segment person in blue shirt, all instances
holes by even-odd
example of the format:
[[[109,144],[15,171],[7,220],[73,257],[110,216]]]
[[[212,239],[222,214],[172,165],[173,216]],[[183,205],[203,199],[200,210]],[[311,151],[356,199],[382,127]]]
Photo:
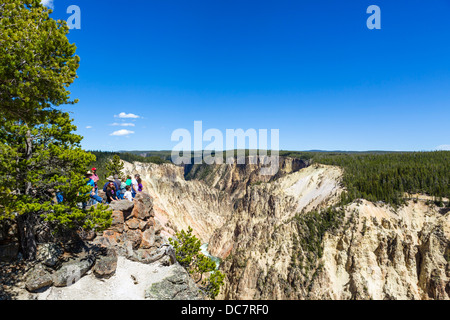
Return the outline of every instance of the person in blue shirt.
[[[93,172],[89,171],[86,173],[86,177],[90,180],[88,180],[87,185],[91,186],[92,188],[92,190],[90,192],[90,198],[94,200],[94,204],[98,203],[102,203],[103,199],[96,194],[95,189],[96,189],[94,180],[92,178],[92,173]]]
[[[121,191],[121,180],[120,182],[119,177],[116,173],[114,176],[114,182],[116,190],[116,195],[119,200],[123,200],[123,195]]]
[[[59,192],[59,190],[56,194],[57,203],[59,204],[63,202],[64,200],[64,198],[62,192]]]

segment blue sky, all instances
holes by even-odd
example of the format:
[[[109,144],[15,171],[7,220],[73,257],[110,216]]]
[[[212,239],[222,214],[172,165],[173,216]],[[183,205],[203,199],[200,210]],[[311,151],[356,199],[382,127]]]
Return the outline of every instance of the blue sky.
[[[161,0],[117,1],[53,0],[54,18],[67,20],[70,15],[66,11],[71,4],[81,8],[81,30],[71,30],[69,39],[77,45],[77,53],[81,58],[78,78],[70,88],[73,98],[81,99],[77,105],[62,107],[72,112],[80,134],[84,136],[83,147],[90,150],[171,150],[177,143],[170,140],[173,130],[184,128],[193,132],[194,121],[202,121],[204,130],[215,127],[225,133],[225,129],[279,129],[281,150],[393,150],[414,151],[450,148],[450,0],[389,0],[354,1],[342,0],[280,0],[276,1],[220,0]],[[381,8],[381,30],[369,30],[366,25],[368,7],[374,4]]]

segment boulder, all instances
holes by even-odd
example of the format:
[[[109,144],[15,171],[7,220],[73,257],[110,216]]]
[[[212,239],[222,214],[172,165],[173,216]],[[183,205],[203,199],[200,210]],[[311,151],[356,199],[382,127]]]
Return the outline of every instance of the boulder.
[[[29,291],[34,293],[39,291],[52,285],[53,284],[53,280],[51,275],[43,266],[39,264],[27,273],[25,277],[25,288]]]
[[[109,278],[115,274],[117,267],[118,257],[116,251],[112,249],[107,249],[106,255],[98,257],[95,264],[93,268],[93,272],[96,277],[99,278]]]
[[[170,245],[166,245],[162,246],[165,247],[165,255],[158,261],[164,266],[170,266],[176,263],[177,262],[176,258],[176,254],[174,248]]]
[[[49,243],[45,244],[39,245],[37,255],[37,260],[42,262],[44,265],[52,268],[56,268],[61,264],[61,260],[60,259],[64,253],[64,249],[60,246],[58,244],[52,243]]]
[[[160,256],[156,254],[156,256],[154,250],[146,249],[140,249],[133,251],[132,255],[129,256],[128,259],[138,262],[148,264],[156,261],[163,257],[161,256],[163,255]]]
[[[89,255],[87,258],[79,260],[72,261],[64,264],[60,269],[53,274],[53,282],[56,287],[62,287],[69,286],[80,280],[82,276],[86,274],[88,270],[92,267],[95,261],[95,257]]]
[[[124,245],[126,248],[130,247],[134,250],[138,249],[141,243],[142,239],[142,232],[138,230],[127,230],[123,235]]]
[[[139,220],[139,226],[138,228],[142,231],[143,231],[147,230],[150,226],[149,222],[147,221]]]
[[[125,219],[130,215],[134,207],[134,202],[133,202],[126,200],[118,200],[120,201],[115,201],[109,204],[110,208],[114,211],[121,211],[123,214]]]
[[[147,264],[153,263],[157,261],[166,266],[172,265],[176,262],[175,251],[171,245],[166,244],[156,249],[158,250],[152,249],[140,249],[133,251],[132,255],[129,256],[128,259],[139,262]]]
[[[105,230],[102,235],[102,236],[96,238],[93,243],[100,246],[105,248],[119,246],[122,241],[122,233],[112,230],[108,229],[110,230]]]
[[[148,193],[142,192],[138,193],[137,193],[134,199],[134,206],[133,210],[131,214],[134,217],[142,220],[146,220],[149,218],[154,216],[153,207],[153,202],[151,197]]]
[[[134,230],[139,228],[140,224],[141,221],[139,219],[133,218],[126,221],[127,228],[128,227],[130,229]]]
[[[154,246],[155,246],[155,233],[153,229],[148,229],[144,231],[142,235],[142,240],[140,246],[144,249],[148,249]]]
[[[100,246],[100,247],[114,249],[118,255],[122,255],[132,260],[147,263],[161,259],[162,256],[155,258],[155,255],[158,256],[156,251],[162,245],[164,241],[160,234],[162,228],[161,224],[155,221],[153,209],[153,201],[149,194],[142,192],[137,194],[133,202],[127,201],[121,201],[113,202],[110,206],[113,210],[112,217],[113,219],[111,227],[95,239],[93,243]]]
[[[190,277],[186,270],[177,263],[173,268],[171,275],[158,282],[152,284],[145,292],[145,298],[151,300],[203,300],[204,296],[193,280]]]
[[[86,241],[90,241],[94,240],[97,235],[95,231],[91,230],[89,231],[83,230],[79,230],[81,231],[77,231],[77,233],[81,240]]]
[[[121,211],[113,211],[112,216],[112,223],[110,229],[118,232],[123,232],[124,230],[124,213]]]

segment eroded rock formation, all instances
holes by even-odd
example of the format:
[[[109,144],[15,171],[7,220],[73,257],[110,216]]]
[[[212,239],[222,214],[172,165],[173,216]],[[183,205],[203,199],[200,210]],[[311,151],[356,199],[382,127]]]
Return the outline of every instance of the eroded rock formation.
[[[81,287],[89,287],[89,283],[95,283],[95,279],[111,282],[112,294],[116,294],[114,284],[124,280],[115,278],[116,273],[120,259],[126,258],[130,261],[147,264],[156,262],[160,265],[169,267],[176,263],[175,253],[172,247],[167,244],[167,239],[161,236],[161,226],[154,218],[153,203],[151,198],[146,192],[138,193],[133,202],[127,200],[111,203],[113,221],[111,227],[98,235],[93,235],[92,240],[84,240],[75,234],[65,241],[68,246],[56,243],[39,243],[37,259],[24,276],[24,287],[29,293],[34,294],[33,298],[41,299],[76,298],[80,295],[72,286],[85,278],[85,275],[90,274],[89,280],[83,280]],[[92,293],[92,298],[99,299],[99,293],[94,289],[89,289]],[[183,276],[188,277],[187,272],[178,270]],[[144,289],[140,298],[145,299]]]
[[[226,275],[226,283],[219,298],[226,299],[450,299],[450,246],[450,214],[423,202],[410,201],[406,206],[395,208],[380,203],[376,204],[361,199],[342,208],[336,208],[327,213],[326,209],[338,204],[343,188],[341,184],[342,171],[336,167],[320,165],[285,164],[287,169],[276,177],[257,177],[257,167],[221,166],[204,167],[200,165],[189,168],[184,172],[183,168],[170,165],[126,164],[129,173],[139,172],[147,184],[146,189],[154,198],[155,218],[163,222],[163,228],[169,233],[192,226],[203,242],[209,243],[208,250],[212,255],[223,259],[220,268]],[[183,175],[187,172],[188,181]]]
[[[143,181],[145,191],[152,197],[155,220],[159,222],[161,226],[161,235],[168,237],[173,236],[176,231],[187,230],[190,225],[194,229],[194,234],[204,242],[208,242],[214,231],[224,224],[225,218],[229,216],[232,210],[231,202],[228,194],[224,192],[211,187],[201,181],[186,181],[184,177],[184,168],[169,164],[161,164],[163,165],[136,163],[125,163],[125,172],[132,175],[139,173]]]
[[[116,274],[117,265],[125,265],[126,261],[151,266],[153,261],[169,266],[164,275],[145,284],[141,298],[156,299],[173,299],[185,297],[184,292],[193,300],[198,297],[186,277],[177,273],[173,264],[175,255],[165,243],[175,232],[191,227],[203,243],[208,243],[209,254],[222,259],[220,269],[226,276],[220,299],[450,299],[450,212],[418,200],[397,208],[360,199],[343,207],[338,206],[343,188],[341,182],[343,171],[337,167],[317,165],[285,159],[280,162],[282,170],[274,177],[262,177],[257,174],[261,166],[246,167],[241,165],[205,167],[201,165],[185,168],[169,164],[124,163],[126,174],[139,173],[143,179],[145,192],[138,195],[133,203],[125,201],[113,204],[113,224],[110,229],[97,236],[91,243],[107,250],[93,260],[89,252],[80,260],[70,259],[73,266],[80,266],[80,272],[90,267],[93,275],[105,281],[131,275]],[[26,284],[30,291],[39,291],[58,282],[54,271],[63,270],[67,259],[63,250],[56,245],[47,244],[40,247],[39,255],[41,263],[27,279]],[[56,299],[65,293],[59,288],[47,296]],[[95,290],[84,279],[82,285],[95,296]],[[111,296],[115,296],[118,283],[110,282]],[[7,231],[3,231],[0,238],[6,246]],[[163,293],[155,289],[176,285]],[[145,276],[131,283],[144,283]],[[129,286],[128,282],[121,278],[120,285]],[[179,288],[184,294],[177,295]]]

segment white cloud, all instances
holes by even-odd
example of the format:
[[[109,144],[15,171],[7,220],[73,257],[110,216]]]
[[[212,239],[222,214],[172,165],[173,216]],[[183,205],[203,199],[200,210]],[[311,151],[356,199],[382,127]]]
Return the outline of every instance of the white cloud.
[[[437,146],[436,149],[437,150],[446,151],[450,151],[450,145],[439,145],[441,146]]]
[[[109,125],[113,126],[117,126],[130,127],[135,127],[135,124],[133,123],[113,123]]]
[[[86,129],[92,129],[94,127],[90,126],[86,126]]]
[[[136,119],[141,117],[132,113],[126,114],[128,113],[122,112],[118,115],[113,116],[117,118],[128,119]]]
[[[41,4],[53,10],[54,8],[53,0],[41,0]]]
[[[136,133],[133,131],[127,130],[125,129],[121,129],[123,130],[119,130],[114,132],[109,135],[112,136],[124,136]]]

